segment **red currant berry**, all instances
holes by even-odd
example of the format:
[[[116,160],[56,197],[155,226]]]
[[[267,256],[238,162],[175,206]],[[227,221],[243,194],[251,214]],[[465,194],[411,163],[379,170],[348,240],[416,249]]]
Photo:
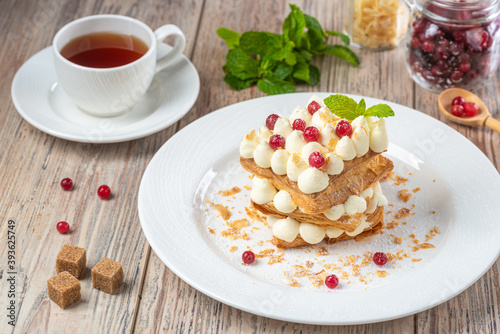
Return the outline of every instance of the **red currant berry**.
[[[469,71],[471,67],[470,63],[462,63],[458,66],[458,70],[461,72],[467,72]]]
[[[479,111],[479,108],[475,103],[471,102],[467,102],[463,105],[464,111],[464,113],[466,117],[471,117],[477,115]]]
[[[242,259],[245,264],[252,264],[255,260],[255,254],[251,251],[245,251],[242,255]]]
[[[268,116],[266,120],[266,125],[269,130],[274,130],[275,124],[279,117],[277,114],[272,114]]]
[[[71,189],[73,184],[71,179],[69,178],[64,178],[61,182],[60,184],[63,189],[65,190],[69,190]]]
[[[388,260],[388,258],[386,254],[382,252],[378,252],[373,255],[373,260],[376,265],[382,266],[386,264]]]
[[[309,113],[312,115],[318,111],[321,107],[318,102],[314,101],[312,101],[308,106],[307,108]]]
[[[320,135],[320,133],[318,129],[314,126],[309,126],[305,128],[304,133],[304,139],[308,142],[313,142],[318,140]]]
[[[411,41],[411,44],[412,48],[417,49],[421,47],[421,42],[419,38],[417,37],[413,37]]]
[[[312,167],[319,168],[323,166],[325,162],[325,158],[324,157],[320,152],[316,151],[311,153],[308,159],[309,163],[310,166]]]
[[[70,227],[68,223],[64,221],[62,221],[57,223],[56,227],[59,233],[64,234],[65,234],[69,231]]]
[[[422,45],[422,50],[427,53],[433,52],[435,48],[435,44],[431,41],[427,40],[425,40]]]
[[[454,98],[452,102],[452,106],[457,105],[463,105],[465,103],[465,99],[463,97],[459,96],[458,96]]]
[[[352,133],[352,127],[350,123],[348,121],[344,120],[341,120],[337,123],[336,128],[336,132],[338,136],[342,138],[342,137],[346,136],[350,137]]]
[[[306,122],[304,120],[300,119],[295,119],[292,125],[293,130],[297,130],[304,131],[306,127]]]
[[[106,185],[102,185],[98,188],[97,193],[97,195],[102,199],[106,199],[110,196],[111,192],[110,187]]]
[[[452,115],[459,117],[463,117],[464,115],[464,107],[461,105],[457,105],[459,104],[452,106],[451,111]]]
[[[332,274],[332,275],[327,276],[325,280],[325,284],[328,288],[333,289],[337,287],[339,282],[339,280],[337,276]]]
[[[276,135],[271,136],[269,140],[269,145],[273,150],[277,150],[279,148],[284,148],[285,146],[285,138],[282,136],[278,134],[274,134]]]

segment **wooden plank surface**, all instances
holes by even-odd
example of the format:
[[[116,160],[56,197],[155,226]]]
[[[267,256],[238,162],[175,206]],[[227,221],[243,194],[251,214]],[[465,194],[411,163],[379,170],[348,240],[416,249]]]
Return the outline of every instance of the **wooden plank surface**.
[[[500,265],[499,261],[475,284],[460,295],[433,309],[400,319],[376,324],[353,326],[312,326],[272,320],[235,309],[210,298],[190,287],[171,272],[150,249],[140,227],[137,212],[137,194],[141,176],[154,153],[177,131],[205,114],[234,103],[264,95],[254,87],[241,91],[231,90],[222,80],[222,67],[227,49],[215,32],[221,25],[238,31],[257,30],[280,32],[282,23],[289,10],[287,1],[183,0],[162,1],[154,0],[141,1],[93,0],[79,2],[59,0],[9,0],[0,2],[0,28],[7,33],[0,36],[0,131],[0,197],[0,234],[6,243],[9,218],[15,222],[17,274],[16,279],[17,326],[11,328],[4,318],[0,323],[1,332],[30,333],[86,332],[95,333],[167,332],[176,333],[310,333],[405,333],[496,332],[500,323]],[[115,13],[139,18],[154,29],[165,23],[177,24],[184,32],[188,41],[185,53],[200,72],[201,90],[196,104],[186,116],[168,129],[145,138],[125,143],[101,145],[75,143],[55,138],[31,126],[18,115],[10,99],[10,86],[15,72],[30,56],[50,45],[55,32],[65,24],[79,17],[99,13]],[[297,91],[327,91],[362,95],[385,99],[414,108],[444,121],[436,109],[437,96],[418,87],[409,78],[404,63],[404,47],[385,52],[356,51],[361,58],[361,66],[356,69],[330,56],[321,57],[313,62],[320,68],[322,78],[318,87],[299,86]],[[57,253],[64,242],[87,248],[87,267],[91,268],[103,255],[123,263],[126,282],[117,295],[110,296],[91,288],[89,269],[82,281],[82,302],[64,311],[47,299],[46,280],[55,274],[54,262]],[[307,13],[318,18],[326,29],[342,30],[344,0],[302,0],[294,2]],[[489,130],[469,128],[447,123],[467,137],[484,152],[498,170],[500,165],[500,135]],[[498,120],[499,115],[500,70],[481,94]],[[101,201],[95,193],[98,186],[105,183],[112,187],[113,199]],[[1,247],[0,277],[3,282],[7,276],[7,248]],[[71,224],[71,234],[61,235],[55,231],[55,223],[65,219]],[[63,177],[72,177],[75,189],[66,193],[57,185]],[[7,307],[8,284],[0,284],[0,307]]]

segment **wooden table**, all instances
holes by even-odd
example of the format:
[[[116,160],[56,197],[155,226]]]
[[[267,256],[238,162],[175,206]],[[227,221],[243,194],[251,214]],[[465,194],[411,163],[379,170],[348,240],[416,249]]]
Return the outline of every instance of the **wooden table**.
[[[151,158],[172,135],[196,119],[222,107],[264,95],[254,87],[241,91],[233,91],[223,81],[222,69],[227,49],[215,32],[221,25],[237,31],[260,30],[280,32],[282,23],[289,11],[287,1],[175,0],[168,1],[150,0],[136,1],[98,0],[78,1],[52,0],[5,0],[0,2],[0,26],[3,33],[0,38],[0,149],[1,193],[0,230],[2,238],[0,272],[1,332],[30,333],[128,333],[132,332],[267,333],[317,332],[322,333],[433,333],[496,332],[500,325],[500,265],[499,261],[478,281],[458,296],[432,309],[393,321],[359,326],[313,326],[279,321],[250,314],[225,305],[204,295],[183,282],[167,268],[151,250],[141,229],[137,211],[137,196],[142,175]],[[12,79],[19,67],[35,53],[50,45],[54,34],[65,24],[79,17],[105,13],[128,15],[143,21],[154,29],[165,23],[177,24],[188,38],[185,53],[198,69],[201,81],[200,95],[192,110],[176,124],[149,137],[122,143],[101,145],[72,142],[56,138],[33,127],[16,112],[10,97]],[[500,134],[487,129],[477,129],[451,124],[439,115],[436,105],[437,96],[415,85],[407,73],[404,61],[404,47],[385,52],[356,51],[362,60],[358,69],[327,55],[314,61],[321,71],[321,80],[318,86],[298,86],[297,91],[324,91],[357,94],[388,100],[411,107],[445,122],[468,138],[486,154],[495,166],[500,167]],[[88,270],[82,282],[83,301],[68,310],[62,310],[48,299],[46,280],[55,274],[54,264],[57,253],[64,242],[86,248],[88,267],[105,255],[122,263],[126,280],[118,295],[110,295],[92,289]],[[316,17],[326,29],[342,30],[344,0],[309,1],[296,0],[304,12]],[[16,239],[15,268],[15,298],[8,297],[7,239],[10,219],[14,222]],[[500,70],[493,79],[479,94],[499,120]],[[96,196],[96,189],[102,183],[112,187],[113,198],[104,202]],[[58,184],[63,177],[71,177],[76,185],[71,192],[64,192]],[[11,300],[15,302],[16,326],[8,326],[7,309]],[[70,234],[62,235],[55,230],[56,222],[66,220],[71,226]]]

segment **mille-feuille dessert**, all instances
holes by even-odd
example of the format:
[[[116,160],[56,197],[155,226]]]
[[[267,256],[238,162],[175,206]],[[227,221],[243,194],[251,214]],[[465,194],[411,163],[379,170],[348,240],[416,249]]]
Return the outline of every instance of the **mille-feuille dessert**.
[[[257,131],[253,130],[242,139],[240,147],[240,161],[242,166],[253,175],[251,198],[251,205],[267,216],[273,232],[275,245],[282,248],[288,248],[320,243],[324,240],[329,243],[356,238],[360,236],[374,233],[383,227],[384,206],[388,204],[379,183],[393,170],[393,162],[381,155],[388,147],[388,137],[383,117],[377,120],[372,117],[359,116],[350,121],[337,116],[328,109],[323,100],[313,95],[305,107],[296,107],[289,117],[273,114],[266,119],[266,124]]]

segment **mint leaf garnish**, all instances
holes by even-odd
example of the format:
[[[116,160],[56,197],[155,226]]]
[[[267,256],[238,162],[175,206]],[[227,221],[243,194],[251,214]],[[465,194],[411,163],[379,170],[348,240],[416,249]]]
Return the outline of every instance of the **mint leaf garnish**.
[[[239,45],[240,35],[239,33],[229,29],[222,27],[217,30],[217,35],[223,39],[226,43],[230,49],[237,48]]]
[[[364,100],[365,99],[361,99],[361,100],[358,104],[356,110],[356,114],[359,116],[364,114],[366,109],[366,104]]]
[[[364,114],[365,117],[372,116],[378,117],[380,118],[385,117],[394,116],[395,114],[391,107],[386,104],[379,104],[371,107],[366,110]]]
[[[224,79],[230,86],[236,89],[243,89],[255,83],[261,91],[270,94],[288,93],[295,90],[294,85],[304,83],[318,85],[320,78],[320,70],[311,64],[313,57],[329,54],[339,58],[355,66],[359,66],[359,60],[355,53],[346,47],[350,41],[346,35],[334,31],[324,30],[317,19],[302,12],[298,6],[290,4],[291,11],[284,21],[281,34],[262,31],[248,31],[240,35],[239,33],[226,28],[218,28],[217,33],[226,43],[230,49],[226,57],[226,63],[223,68],[226,75]],[[328,45],[329,36],[338,36],[344,45]]]
[[[356,101],[344,95],[336,94],[337,95],[332,95],[326,98],[324,101],[326,105],[333,113],[339,117],[344,118],[349,120],[353,120],[358,116],[357,111],[356,113],[358,104],[357,105]]]
[[[369,117],[371,116],[380,118],[384,117],[395,116],[394,112],[390,106],[386,104],[379,104],[366,109],[366,102],[362,98],[359,103],[354,100],[344,95],[336,94],[337,95],[332,95],[324,99],[325,104],[333,113],[339,117],[344,118],[351,121],[360,116]]]

